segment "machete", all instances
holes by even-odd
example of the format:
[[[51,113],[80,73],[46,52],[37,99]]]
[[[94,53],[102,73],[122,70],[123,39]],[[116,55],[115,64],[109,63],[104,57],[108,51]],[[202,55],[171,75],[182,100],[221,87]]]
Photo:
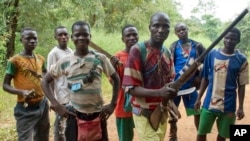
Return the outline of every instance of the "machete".
[[[109,58],[110,58],[114,55],[112,55],[106,51],[101,48],[101,47],[94,43],[95,42],[90,41],[89,46],[101,53],[102,53],[108,57]]]
[[[122,66],[124,64],[120,61],[119,60],[119,59],[115,57],[106,51],[96,44],[94,42],[90,41],[89,46],[96,50],[97,51],[105,55],[111,60],[112,60],[113,56],[115,60],[115,64],[119,66]]]

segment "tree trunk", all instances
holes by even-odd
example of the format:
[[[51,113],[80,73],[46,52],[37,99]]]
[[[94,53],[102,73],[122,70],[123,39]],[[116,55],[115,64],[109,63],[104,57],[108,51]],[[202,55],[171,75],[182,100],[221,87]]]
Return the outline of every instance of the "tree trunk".
[[[19,0],[12,0],[10,1],[5,3],[5,4],[6,9],[10,9],[10,8],[14,10],[12,10],[5,15],[6,18],[7,32],[11,34],[10,35],[6,41],[6,59],[7,59],[14,55],[15,51],[15,39],[16,35],[15,35],[17,28],[19,12],[18,9]],[[11,8],[12,7],[14,8]]]

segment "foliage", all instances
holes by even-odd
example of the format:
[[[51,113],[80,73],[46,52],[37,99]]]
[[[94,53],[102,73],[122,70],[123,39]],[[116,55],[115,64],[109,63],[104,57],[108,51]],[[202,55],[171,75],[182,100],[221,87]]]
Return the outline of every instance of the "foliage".
[[[192,11],[194,20],[191,21],[191,24],[193,21],[195,25],[200,25],[197,27],[202,28],[197,32],[202,32],[212,41],[214,41],[218,35],[221,31],[221,28],[220,28],[222,25],[221,21],[213,16],[215,12],[215,5],[214,0],[199,0],[198,4],[197,5]]]
[[[221,29],[221,25],[222,25],[220,20],[216,18],[215,18],[211,15],[203,15],[202,18],[205,22],[206,23],[202,25],[202,27],[204,30],[206,36],[208,36],[208,38],[212,41],[214,41],[217,37],[219,34],[221,30],[220,27]]]
[[[250,25],[249,27],[250,23],[250,16],[249,14],[245,16],[243,20],[239,23],[237,27],[241,30],[241,41],[238,46],[239,49],[245,54],[249,55],[250,49]]]
[[[14,53],[18,44],[16,37],[22,28],[27,27],[32,27],[38,32],[39,44],[40,48],[37,50],[42,54],[53,47],[55,42],[53,36],[53,32],[55,27],[59,25],[63,25],[70,28],[72,22],[77,21],[75,20],[83,19],[89,22],[92,28],[96,28],[103,29],[108,33],[113,33],[119,31],[123,25],[128,23],[136,25],[141,32],[143,32],[148,28],[149,18],[151,15],[153,13],[160,10],[169,13],[169,15],[172,19],[176,19],[179,15],[176,11],[175,7],[172,0],[159,0],[155,1],[149,0],[114,0],[110,1],[102,0],[91,1],[73,0],[55,0],[51,1],[47,0],[32,0],[34,1],[24,0],[21,1],[17,0],[5,0],[1,2],[0,9],[4,11],[0,16],[2,17],[0,21],[2,23],[0,27],[0,36],[1,36],[5,33],[12,36],[8,38],[1,38],[1,42],[0,46],[6,46],[7,58],[11,57]],[[11,44],[8,44],[9,40],[11,40]],[[16,4],[17,7],[14,7],[13,4]],[[13,28],[15,24],[17,27]],[[146,22],[140,22],[142,21],[148,21]]]
[[[199,1],[196,7],[193,8],[192,13],[195,14],[197,15],[195,16],[202,17],[204,15],[214,15],[215,13],[215,6],[216,8],[214,1],[215,0],[199,0]]]
[[[5,63],[6,58],[5,60],[6,55],[5,57],[6,51],[5,42],[8,38],[9,35],[8,32],[3,32],[5,33],[0,34],[0,63],[1,67],[3,65],[5,65],[6,61]]]

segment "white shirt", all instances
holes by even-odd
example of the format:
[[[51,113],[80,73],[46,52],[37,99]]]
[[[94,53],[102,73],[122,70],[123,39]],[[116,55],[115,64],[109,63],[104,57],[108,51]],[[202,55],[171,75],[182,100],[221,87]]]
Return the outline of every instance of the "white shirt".
[[[60,104],[64,104],[68,103],[70,99],[68,87],[67,79],[63,76],[54,80],[54,93],[56,98]],[[57,47],[54,47],[49,53],[47,59],[47,70],[50,70],[51,65],[56,63],[57,61],[66,56],[72,53],[73,53],[72,49],[68,47],[64,50]]]

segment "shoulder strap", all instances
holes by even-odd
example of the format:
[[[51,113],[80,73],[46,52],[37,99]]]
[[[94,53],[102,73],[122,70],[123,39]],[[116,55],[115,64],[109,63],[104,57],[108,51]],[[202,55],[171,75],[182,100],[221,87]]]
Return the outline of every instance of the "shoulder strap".
[[[142,58],[143,64],[146,60],[146,53],[147,55],[146,47],[144,42],[140,42],[139,45],[140,50]]]
[[[170,51],[173,53],[175,51],[177,44],[178,41],[174,41],[171,45],[170,47]]]
[[[162,49],[163,47],[163,52],[165,52],[166,56],[166,57],[171,58],[171,51],[163,46]]]
[[[95,56],[95,60],[96,58],[98,62],[99,60],[102,65],[102,59],[101,61],[100,56],[96,53],[97,52],[93,50],[89,50],[89,53],[93,54]],[[97,68],[97,64],[95,62],[92,67],[92,70],[95,70]]]
[[[146,53],[147,55],[146,47],[144,42],[139,42],[141,43],[138,43],[140,49],[141,55],[142,59],[141,57],[143,64],[144,64],[146,60]],[[164,53],[167,55],[165,56],[171,58],[171,54],[168,49],[166,49],[163,45],[162,47],[162,52],[160,53]],[[157,62],[149,71],[143,73],[143,75],[145,75],[149,74],[155,70],[158,66]]]

